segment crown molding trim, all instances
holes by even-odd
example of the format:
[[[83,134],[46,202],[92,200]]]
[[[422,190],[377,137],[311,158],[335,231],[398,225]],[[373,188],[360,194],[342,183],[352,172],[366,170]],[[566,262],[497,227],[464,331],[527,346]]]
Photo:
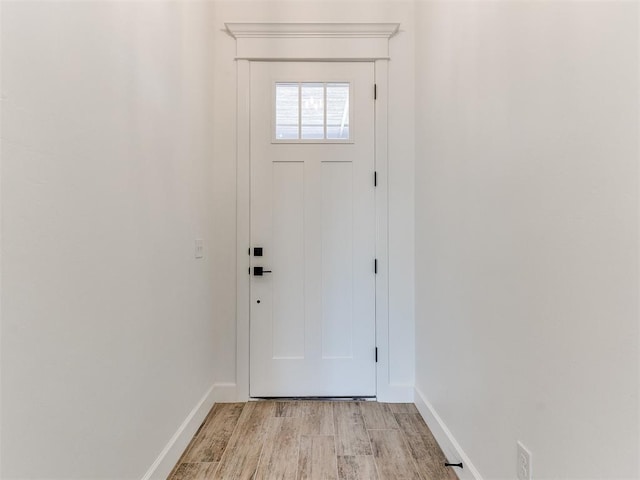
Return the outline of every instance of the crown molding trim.
[[[389,39],[399,32],[400,23],[225,23],[225,31],[236,40],[236,60],[271,60],[276,61],[307,60],[316,61],[320,60],[335,61],[372,61],[389,58]]]
[[[225,23],[225,28],[228,34],[235,38],[351,38],[391,38],[399,31],[399,23]]]

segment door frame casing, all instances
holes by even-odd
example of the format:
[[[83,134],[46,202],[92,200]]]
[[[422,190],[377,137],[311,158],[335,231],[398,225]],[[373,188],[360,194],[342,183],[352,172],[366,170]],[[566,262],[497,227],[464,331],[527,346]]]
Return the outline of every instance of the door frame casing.
[[[375,333],[378,356],[376,367],[376,394],[379,401],[394,401],[389,374],[389,323],[388,190],[388,85],[389,39],[398,32],[399,23],[226,23],[226,30],[236,41],[237,92],[236,159],[237,165],[236,224],[236,396],[238,401],[247,401],[249,397],[250,313],[250,277],[249,273],[250,223],[250,65],[252,61],[362,61],[373,62],[377,98],[375,102],[375,156],[374,163],[377,174],[377,186],[375,191],[376,245],[377,270],[375,299],[376,305]]]

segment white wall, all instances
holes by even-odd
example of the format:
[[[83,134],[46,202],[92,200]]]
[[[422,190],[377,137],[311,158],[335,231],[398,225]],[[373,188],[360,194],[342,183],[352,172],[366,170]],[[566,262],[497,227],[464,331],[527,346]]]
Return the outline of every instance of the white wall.
[[[485,479],[515,479],[516,439],[532,449],[534,479],[639,478],[638,211],[638,2],[417,2],[416,228],[417,237],[416,326],[416,384]]]
[[[220,281],[217,221],[226,205],[217,205],[213,149],[211,45],[213,39],[209,8],[205,4],[156,2],[2,2],[2,356],[2,478],[141,478],[182,422],[214,382],[216,303],[220,298],[214,288]],[[194,260],[194,238],[206,239],[205,259]]]
[[[414,277],[413,253],[414,237],[414,201],[413,180],[414,158],[414,121],[413,110],[414,62],[413,3],[400,1],[310,1],[304,0],[284,2],[272,1],[236,1],[215,1],[215,20],[212,26],[216,33],[214,45],[215,85],[215,131],[219,134],[214,148],[219,167],[218,174],[214,179],[214,188],[228,209],[219,226],[223,236],[220,241],[228,251],[235,251],[235,204],[230,201],[235,198],[236,165],[235,161],[236,87],[235,40],[222,31],[226,22],[401,22],[401,32],[390,41],[391,60],[389,77],[390,87],[389,134],[389,236],[390,280],[389,292],[390,310],[390,391],[410,392],[414,377],[413,333],[414,329],[413,293]],[[235,343],[228,340],[236,336],[235,311],[235,281],[235,257],[230,256],[218,265],[220,280],[216,285],[224,295],[223,304],[217,306],[223,312],[216,348],[222,353],[218,381],[234,383],[236,376]]]

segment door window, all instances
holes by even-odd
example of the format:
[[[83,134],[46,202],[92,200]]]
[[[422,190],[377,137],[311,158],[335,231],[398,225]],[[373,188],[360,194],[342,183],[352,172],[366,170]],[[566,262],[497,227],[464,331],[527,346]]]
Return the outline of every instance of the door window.
[[[347,82],[276,82],[275,87],[274,130],[273,143],[352,143],[352,118],[349,107],[351,98],[351,84]]]

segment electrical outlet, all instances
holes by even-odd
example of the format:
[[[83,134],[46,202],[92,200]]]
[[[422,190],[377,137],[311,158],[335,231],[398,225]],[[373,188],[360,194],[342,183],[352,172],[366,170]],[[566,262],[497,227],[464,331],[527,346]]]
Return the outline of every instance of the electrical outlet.
[[[517,480],[533,480],[532,473],[532,457],[531,453],[522,443],[518,441],[517,444]]]
[[[196,239],[195,242],[195,258],[198,259],[203,258],[204,254],[204,240],[202,239]]]

